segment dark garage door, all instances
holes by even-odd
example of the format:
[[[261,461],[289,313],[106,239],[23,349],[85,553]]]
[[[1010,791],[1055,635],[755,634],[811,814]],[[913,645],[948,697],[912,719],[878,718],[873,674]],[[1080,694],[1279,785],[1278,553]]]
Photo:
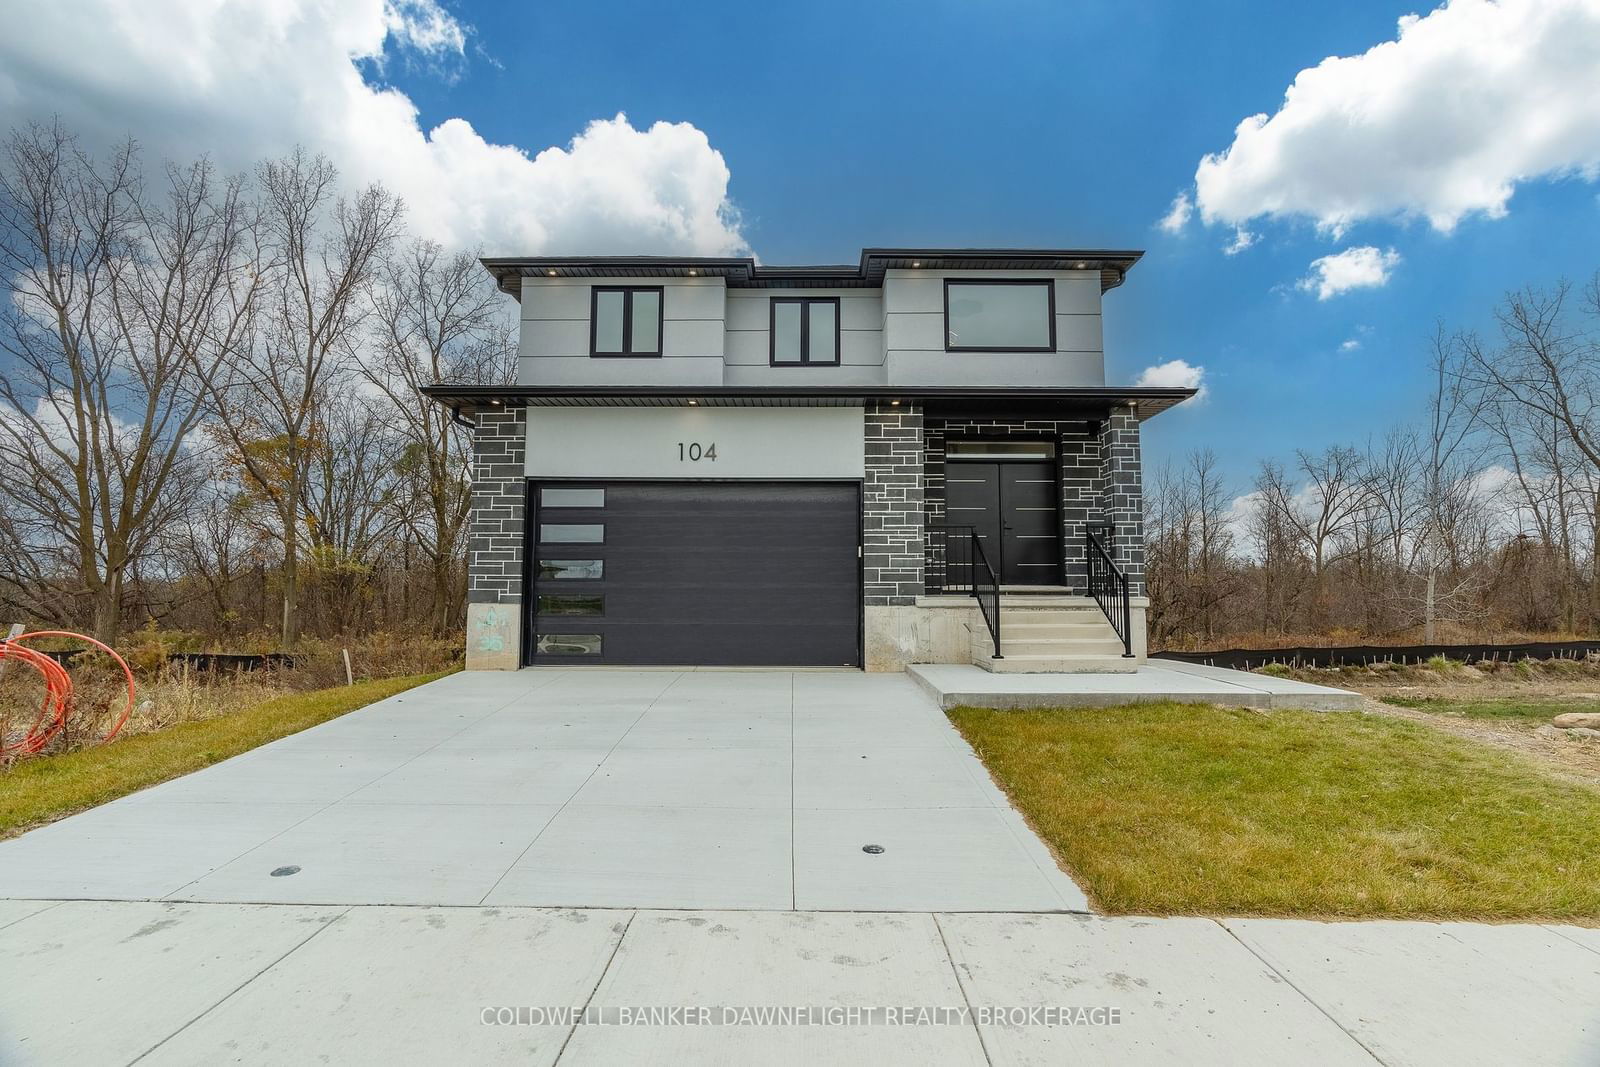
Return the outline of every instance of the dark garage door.
[[[533,485],[531,648],[534,663],[779,666],[858,666],[860,613],[859,486],[846,483],[562,483]]]

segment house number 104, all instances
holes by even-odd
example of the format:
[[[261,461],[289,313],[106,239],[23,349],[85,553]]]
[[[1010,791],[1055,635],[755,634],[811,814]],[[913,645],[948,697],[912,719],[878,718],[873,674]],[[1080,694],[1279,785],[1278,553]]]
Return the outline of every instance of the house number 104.
[[[687,460],[691,462],[698,462],[702,460],[716,461],[717,457],[715,442],[705,445],[698,442],[678,442],[680,462]]]

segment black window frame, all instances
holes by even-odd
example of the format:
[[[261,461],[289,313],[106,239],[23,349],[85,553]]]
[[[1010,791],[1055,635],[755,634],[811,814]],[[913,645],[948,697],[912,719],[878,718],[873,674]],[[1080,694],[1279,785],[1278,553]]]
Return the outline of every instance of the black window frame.
[[[769,299],[769,366],[783,368],[808,367],[836,367],[841,365],[841,310],[839,297],[782,296]],[[776,360],[776,308],[780,304],[801,304],[800,321],[801,325],[800,360],[796,362],[780,362]],[[832,304],[834,309],[834,358],[830,361],[811,360],[810,355],[810,324],[809,307],[813,304]]]
[[[1057,351],[1056,305],[1055,280],[1048,278],[988,278],[944,277],[943,282],[943,323],[944,351],[951,353],[981,352],[1024,353],[1048,353]],[[987,346],[950,344],[950,290],[952,285],[1000,285],[1017,286],[1021,285],[1044,286],[1047,292],[1048,344],[1042,346],[1017,347],[1013,346]]]
[[[660,358],[663,353],[665,299],[663,286],[591,286],[591,294],[589,352],[591,358]],[[623,350],[615,352],[598,350],[598,300],[600,293],[623,293],[623,323],[622,328]],[[630,348],[633,337],[634,293],[651,292],[657,294],[657,345],[653,351],[635,351]]]

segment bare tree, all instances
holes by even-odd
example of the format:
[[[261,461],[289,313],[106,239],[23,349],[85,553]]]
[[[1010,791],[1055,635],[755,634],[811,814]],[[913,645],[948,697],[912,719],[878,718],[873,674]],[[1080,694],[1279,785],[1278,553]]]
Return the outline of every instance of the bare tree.
[[[1327,618],[1327,567],[1349,549],[1345,541],[1368,492],[1360,453],[1346,446],[1333,446],[1316,455],[1303,450],[1296,451],[1298,472],[1305,480],[1303,491],[1295,491],[1292,483],[1280,475],[1257,483],[1263,494],[1263,506],[1275,513],[1285,529],[1291,531],[1307,556],[1311,571],[1311,625],[1320,630]]]
[[[431,584],[429,623],[435,633],[449,633],[460,625],[465,597],[464,539],[470,504],[470,439],[466,427],[454,422],[447,411],[421,397],[420,388],[431,383],[497,384],[511,381],[516,346],[502,301],[472,254],[447,254],[435,243],[415,240],[388,261],[376,300],[376,338],[361,360],[362,375],[388,400],[405,444],[399,467],[405,484],[401,517],[426,560]]]
[[[1368,441],[1361,463],[1365,487],[1347,533],[1355,569],[1354,591],[1363,630],[1377,632],[1392,629],[1396,621],[1396,604],[1404,599],[1418,542],[1422,494],[1419,485],[1419,443],[1416,435],[1409,427],[1396,427],[1384,434],[1380,444]]]
[[[1563,281],[1550,290],[1526,289],[1508,295],[1497,312],[1503,343],[1495,347],[1467,341],[1468,379],[1500,406],[1501,436],[1510,448],[1513,440],[1536,443],[1553,484],[1546,487],[1557,525],[1547,528],[1548,542],[1560,547],[1571,585],[1577,577],[1571,492],[1580,487],[1600,486],[1600,337],[1593,324],[1574,323],[1567,305],[1572,287]],[[1600,567],[1590,567],[1587,603],[1590,625],[1600,624]],[[1586,290],[1586,312],[1600,324],[1600,274]],[[1600,524],[1589,523],[1587,553],[1591,559],[1600,558]],[[1579,511],[1589,516],[1600,512],[1600,502],[1587,487]],[[1576,479],[1571,477],[1568,460],[1585,468]],[[1521,408],[1526,418],[1507,413],[1507,409]],[[1574,622],[1569,608],[1568,627]]]
[[[1235,590],[1237,582],[1232,571],[1233,535],[1229,522],[1231,498],[1219,475],[1217,458],[1210,449],[1191,451],[1178,472],[1166,467],[1157,473],[1147,494],[1147,578],[1154,615],[1158,619],[1157,641],[1165,641],[1181,633],[1207,640],[1213,636],[1217,610]]]
[[[253,487],[269,505],[282,546],[280,639],[284,648],[293,648],[300,634],[299,565],[304,529],[306,482],[317,450],[316,419],[330,392],[342,388],[369,308],[368,295],[383,258],[396,238],[404,209],[400,201],[378,185],[368,186],[351,199],[339,194],[336,169],[324,158],[298,150],[287,158],[262,165],[259,172],[263,244],[261,315],[250,344],[209,382],[216,415],[236,460]]]
[[[0,267],[12,296],[0,339],[14,366],[0,376],[0,395],[9,407],[0,421],[0,455],[13,470],[11,517],[39,556],[59,558],[69,594],[88,598],[93,630],[102,640],[114,640],[121,622],[125,580],[161,532],[180,516],[195,469],[190,436],[204,414],[201,380],[236,346],[250,309],[247,263],[250,228],[237,181],[219,181],[207,162],[166,170],[162,205],[148,203],[134,145],[126,144],[102,164],[90,158],[60,126],[34,126],[12,133],[0,179]]]
[[[368,589],[367,582],[382,551],[387,547],[403,516],[396,475],[402,439],[390,429],[391,411],[364,397],[346,394],[327,402],[318,414],[317,448],[312,450],[304,491],[307,546],[327,632],[349,634],[356,629]]]

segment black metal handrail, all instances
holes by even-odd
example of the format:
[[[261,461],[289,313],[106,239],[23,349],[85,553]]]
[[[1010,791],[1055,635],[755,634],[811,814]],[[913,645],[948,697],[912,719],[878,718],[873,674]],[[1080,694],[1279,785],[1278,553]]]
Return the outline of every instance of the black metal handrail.
[[[994,648],[993,659],[1002,659],[1000,629],[1000,589],[998,575],[987,559],[980,540],[974,530],[971,542],[973,565],[972,594],[977,601],[990,633]]]
[[[928,524],[925,528],[926,547],[925,556],[924,585],[928,594],[969,593],[972,588],[972,546],[975,530],[971,525]]]
[[[1131,611],[1128,578],[1113,560],[1101,538],[1091,526],[1085,529],[1088,594],[1095,600],[1123,643],[1125,657],[1132,657]]]
[[[993,643],[995,658],[1000,658],[1000,590],[997,572],[987,558],[975,528],[969,525],[929,524],[926,528],[924,587],[933,595],[952,593],[970,594],[976,599]]]

